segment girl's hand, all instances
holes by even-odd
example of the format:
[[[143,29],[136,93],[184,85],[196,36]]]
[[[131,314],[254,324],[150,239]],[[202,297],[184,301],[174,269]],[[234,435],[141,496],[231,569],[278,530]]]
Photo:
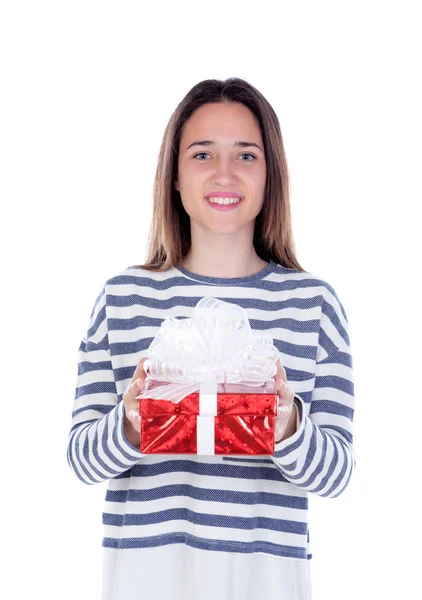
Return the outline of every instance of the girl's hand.
[[[277,416],[275,420],[275,443],[279,442],[293,435],[296,431],[297,410],[294,401],[294,392],[288,387],[287,382],[286,372],[279,359],[276,361],[277,373],[273,377],[276,384],[276,390],[278,397],[278,401]]]
[[[144,365],[144,364],[148,357],[142,357],[139,361],[134,373],[131,381],[123,395],[123,400],[125,407],[126,416],[125,417],[125,429],[128,439],[134,438],[134,432],[137,432],[139,438],[140,427],[139,400],[135,398],[143,389],[147,374]],[[138,438],[137,444],[139,444],[139,440]]]

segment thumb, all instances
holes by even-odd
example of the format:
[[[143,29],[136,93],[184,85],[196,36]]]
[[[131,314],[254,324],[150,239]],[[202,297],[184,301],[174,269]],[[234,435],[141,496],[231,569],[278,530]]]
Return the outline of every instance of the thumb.
[[[145,362],[149,359],[146,357],[142,357],[139,361],[135,370],[132,378],[131,383],[134,383],[136,379],[141,379],[142,383],[142,385],[145,380],[147,375],[146,370],[147,365],[148,367],[148,362],[145,366]]]
[[[283,384],[283,382],[287,382],[287,378],[285,369],[284,368],[281,364],[280,359],[278,359],[276,363],[277,371],[273,378],[275,380],[277,389],[278,388],[282,388]]]

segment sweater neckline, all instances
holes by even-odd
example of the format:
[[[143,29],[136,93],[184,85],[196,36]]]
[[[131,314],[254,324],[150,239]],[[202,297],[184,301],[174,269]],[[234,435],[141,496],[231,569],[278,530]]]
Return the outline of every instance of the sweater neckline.
[[[269,264],[257,273],[249,276],[225,278],[223,277],[217,277],[201,275],[190,271],[178,264],[173,267],[187,278],[200,282],[210,284],[227,285],[246,284],[261,280],[271,273],[274,272],[277,267],[277,263],[271,259],[269,259]]]

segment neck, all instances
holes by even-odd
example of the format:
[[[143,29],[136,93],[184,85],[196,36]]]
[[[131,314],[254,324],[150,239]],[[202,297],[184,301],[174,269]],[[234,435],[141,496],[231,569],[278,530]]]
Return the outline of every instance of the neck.
[[[191,231],[191,247],[187,254],[181,261],[181,265],[188,270],[199,275],[214,277],[230,278],[251,276],[261,271],[268,265],[268,261],[261,259],[257,254],[250,239],[238,235],[235,240],[232,235],[201,235],[196,236],[194,231]]]

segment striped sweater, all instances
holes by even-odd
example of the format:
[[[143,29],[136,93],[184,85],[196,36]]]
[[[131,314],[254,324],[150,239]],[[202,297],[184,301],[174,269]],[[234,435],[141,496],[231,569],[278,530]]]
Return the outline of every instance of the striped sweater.
[[[103,517],[104,534],[103,546],[110,548],[144,548],[180,543],[206,550],[247,553],[260,553],[306,560],[311,558],[308,525],[308,493],[334,499],[346,489],[355,466],[352,429],[354,409],[354,390],[352,360],[346,313],[332,286],[308,272],[285,268],[272,261],[256,275],[234,278],[217,278],[194,274],[179,266],[162,273],[154,273],[133,265],[107,280],[96,300],[88,323],[87,332],[79,347],[77,380],[67,454],[68,463],[77,477],[87,485],[108,480]],[[271,335],[286,372],[288,385],[294,392],[298,410],[298,429],[294,435],[276,444],[274,455],[251,457],[172,455],[144,455],[126,439],[123,426],[125,413],[122,398],[141,356],[147,355],[147,350],[165,317],[191,317],[198,301],[206,295],[242,306],[246,311],[251,327]]]

